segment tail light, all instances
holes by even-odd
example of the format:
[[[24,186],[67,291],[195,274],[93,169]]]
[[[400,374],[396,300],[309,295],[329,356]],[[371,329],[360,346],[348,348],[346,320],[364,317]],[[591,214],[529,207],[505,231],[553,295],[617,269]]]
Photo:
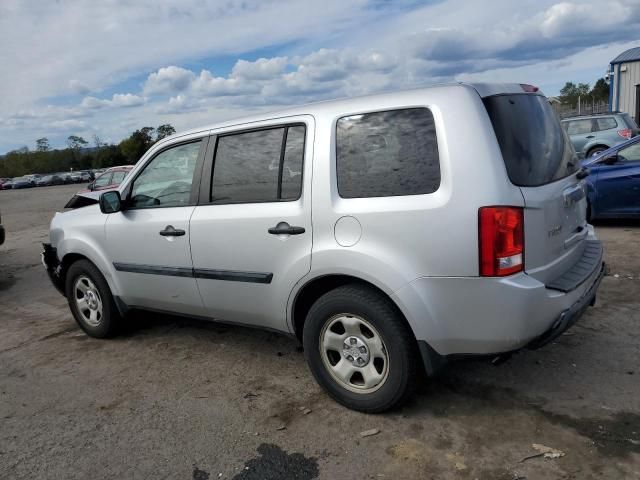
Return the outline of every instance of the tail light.
[[[521,87],[524,92],[529,93],[534,93],[539,91],[539,88],[536,86],[531,85],[527,84],[520,84]]]
[[[509,207],[496,206],[492,207],[483,207],[479,209],[479,244],[480,276],[504,276],[519,272],[524,270],[524,218],[523,209],[519,207]]]
[[[629,139],[632,137],[633,133],[634,132],[630,129],[629,128],[625,129],[617,131],[618,135],[624,138]]]

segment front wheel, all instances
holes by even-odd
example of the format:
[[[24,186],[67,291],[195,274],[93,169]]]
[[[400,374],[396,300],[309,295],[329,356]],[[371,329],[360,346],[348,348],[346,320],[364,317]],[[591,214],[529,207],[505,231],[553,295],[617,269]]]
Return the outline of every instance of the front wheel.
[[[90,262],[86,260],[78,260],[70,266],[67,273],[65,285],[65,292],[72,313],[79,326],[90,336],[98,338],[112,337],[116,332],[121,319],[108,285],[100,271]]]
[[[416,343],[411,331],[398,311],[386,297],[371,289],[360,285],[346,285],[331,291],[319,298],[310,309],[303,329],[303,340],[305,355],[314,377],[332,398],[351,409],[372,413],[388,410],[402,403],[413,392],[418,374],[418,355]]]

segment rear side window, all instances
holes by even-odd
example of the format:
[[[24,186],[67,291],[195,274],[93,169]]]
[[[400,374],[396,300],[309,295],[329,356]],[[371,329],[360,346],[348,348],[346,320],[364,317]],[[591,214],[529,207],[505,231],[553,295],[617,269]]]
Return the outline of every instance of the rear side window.
[[[305,128],[302,124],[227,135],[218,137],[213,172],[211,203],[218,204],[271,202],[296,200],[300,197],[302,185],[302,170],[304,151]]]
[[[539,186],[552,182],[576,172],[578,167],[578,161],[572,146],[557,116],[546,98],[540,95],[522,94],[489,96],[483,100],[493,126],[511,182],[518,186]]]
[[[435,192],[440,186],[440,166],[434,119],[430,110],[426,108],[413,108],[355,115],[340,118],[337,123],[336,146],[337,181],[339,195],[344,198],[358,198],[426,194]]]
[[[617,127],[618,125],[617,121],[612,117],[605,117],[601,118],[596,118],[597,130],[599,131],[613,129]]]
[[[570,135],[584,134],[592,132],[593,126],[591,119],[585,119],[583,120],[575,120],[567,122],[567,133]]]

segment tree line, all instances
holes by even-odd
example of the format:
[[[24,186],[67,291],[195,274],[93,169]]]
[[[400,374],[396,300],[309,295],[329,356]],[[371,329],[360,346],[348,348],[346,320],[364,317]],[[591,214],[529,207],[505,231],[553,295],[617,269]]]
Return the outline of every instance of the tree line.
[[[560,91],[559,100],[564,105],[568,105],[572,107],[576,107],[579,99],[582,104],[599,103],[608,102],[609,94],[609,87],[604,78],[601,78],[596,81],[592,89],[588,83],[582,83],[566,82],[564,86]]]
[[[44,137],[35,140],[35,150],[30,150],[27,146],[9,152],[0,158],[0,177],[15,177],[33,173],[50,173],[77,170],[103,168],[126,164],[135,164],[154,143],[174,133],[174,127],[168,123],[155,127],[144,127],[135,131],[128,137],[117,144],[105,144],[98,135],[93,135],[92,144],[81,136],[71,135],[67,138],[66,149],[52,149],[48,139]]]

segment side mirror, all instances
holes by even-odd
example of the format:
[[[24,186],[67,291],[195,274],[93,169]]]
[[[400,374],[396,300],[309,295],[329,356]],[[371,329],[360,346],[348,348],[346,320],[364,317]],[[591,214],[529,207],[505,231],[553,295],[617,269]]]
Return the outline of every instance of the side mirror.
[[[118,212],[122,210],[122,205],[119,191],[109,191],[102,194],[99,199],[99,204],[101,212],[105,214],[109,214]]]
[[[93,191],[95,187],[95,183],[94,182],[90,182],[92,183],[89,183],[88,188],[89,190]]]
[[[606,164],[607,165],[612,165],[618,162],[618,156],[617,154],[613,154],[603,159],[602,163]]]

